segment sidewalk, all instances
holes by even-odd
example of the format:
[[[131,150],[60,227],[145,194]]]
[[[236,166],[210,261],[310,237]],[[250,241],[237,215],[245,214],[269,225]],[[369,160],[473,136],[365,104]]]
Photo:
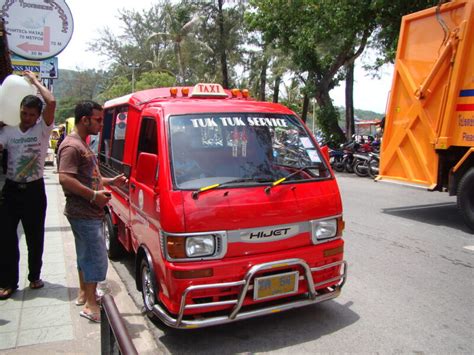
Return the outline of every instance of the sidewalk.
[[[100,354],[100,325],[89,321],[79,316],[81,308],[75,305],[78,287],[74,239],[67,220],[63,214],[64,204],[64,196],[53,167],[46,167],[44,176],[48,201],[45,234],[45,245],[43,257],[42,277],[46,287],[36,290],[28,289],[27,270],[27,253],[25,239],[20,226],[20,279],[19,288],[11,298],[5,301],[0,301],[0,354],[51,353]],[[107,280],[103,287],[111,293],[124,320],[137,350],[140,354],[156,352],[157,346],[138,307],[132,300],[113,266],[109,263]],[[3,186],[4,175],[0,175],[0,187]]]

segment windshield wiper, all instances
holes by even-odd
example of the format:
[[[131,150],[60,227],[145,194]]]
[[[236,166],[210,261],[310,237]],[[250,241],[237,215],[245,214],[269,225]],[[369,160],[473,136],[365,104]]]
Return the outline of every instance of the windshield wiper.
[[[271,188],[276,186],[282,183],[292,177],[306,170],[315,169],[320,168],[317,166],[306,166],[299,169],[280,179],[275,181],[269,186],[265,188],[265,192],[268,193],[270,192]]]
[[[192,197],[193,199],[197,199],[199,194],[202,192],[232,184],[244,182],[268,182],[272,181],[271,179],[263,178],[237,178],[239,179],[230,180],[225,182],[202,187],[192,193]]]

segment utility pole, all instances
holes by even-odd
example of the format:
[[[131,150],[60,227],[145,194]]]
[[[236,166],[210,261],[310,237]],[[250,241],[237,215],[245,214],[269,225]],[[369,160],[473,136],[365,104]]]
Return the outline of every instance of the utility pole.
[[[140,65],[135,63],[131,63],[127,65],[129,66],[127,67],[131,68],[132,72],[132,94],[135,90],[135,69],[138,69]]]

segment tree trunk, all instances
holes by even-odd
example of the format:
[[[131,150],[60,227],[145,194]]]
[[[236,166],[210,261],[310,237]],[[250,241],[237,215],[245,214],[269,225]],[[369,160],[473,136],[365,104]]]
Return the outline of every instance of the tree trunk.
[[[265,101],[266,97],[265,93],[266,83],[266,74],[268,65],[268,61],[265,55],[262,60],[262,66],[260,76],[260,81],[259,96],[259,100],[261,101]]]
[[[219,28],[219,38],[220,46],[219,44],[220,54],[220,59],[222,75],[222,84],[225,89],[229,89],[229,83],[227,63],[226,49],[224,44],[225,42],[224,24],[223,5],[224,0],[218,0],[218,4],[219,12],[218,16]]]
[[[180,77],[178,81],[179,84],[184,85],[186,84],[184,69],[184,66],[182,56],[180,43],[176,43],[175,46],[175,51],[178,63],[179,69],[179,77]]]
[[[354,63],[352,62],[346,65],[345,96],[345,102],[346,110],[345,108],[346,130],[346,139],[350,140],[355,131],[354,113],[353,98],[354,71]]]
[[[302,111],[302,117],[301,115],[302,120],[306,123],[307,121],[307,117],[308,113],[309,105],[310,100],[308,94],[305,93],[304,95]]]
[[[337,144],[341,143],[345,141],[345,137],[343,132],[338,123],[339,114],[333,105],[332,100],[329,94],[329,90],[323,86],[315,86],[319,88],[316,91],[315,97],[319,107],[320,111],[318,117],[318,127],[320,127],[323,132],[327,141],[333,143]]]
[[[273,97],[273,103],[278,103],[279,101],[279,88],[281,81],[281,76],[279,75],[278,74],[275,78],[274,86]]]

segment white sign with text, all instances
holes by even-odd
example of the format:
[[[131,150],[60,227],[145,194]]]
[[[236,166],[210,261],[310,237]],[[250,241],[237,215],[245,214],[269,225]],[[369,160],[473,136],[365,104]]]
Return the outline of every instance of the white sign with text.
[[[44,59],[56,56],[66,47],[72,37],[73,29],[73,19],[69,8],[64,0],[6,0],[0,2],[1,6],[0,15],[4,20],[8,36],[9,49],[14,53],[22,57],[29,59]]]

